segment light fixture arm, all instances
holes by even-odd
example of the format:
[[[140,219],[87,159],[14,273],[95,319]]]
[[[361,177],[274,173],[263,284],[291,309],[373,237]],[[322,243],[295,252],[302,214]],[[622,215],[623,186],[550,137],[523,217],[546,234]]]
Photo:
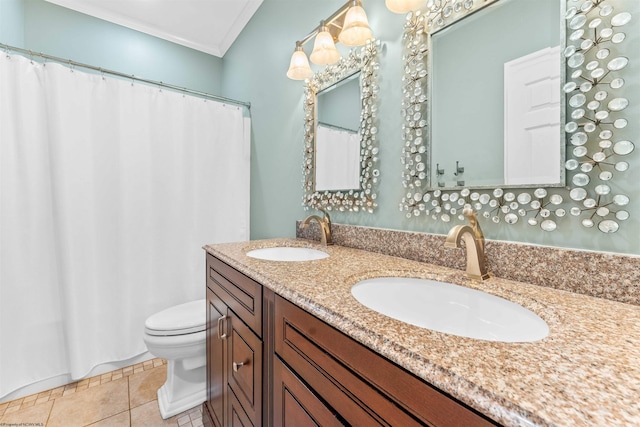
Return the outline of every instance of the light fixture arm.
[[[297,42],[302,46],[318,34],[322,29],[323,24],[328,29],[333,26],[339,28],[337,29],[342,29],[345,15],[349,8],[355,6],[361,6],[362,4],[361,0],[349,0],[335,12],[327,18],[321,21],[319,25],[303,38]],[[334,40],[338,38],[334,36]]]
[[[330,16],[326,19],[320,21],[319,25],[303,38],[296,42],[296,48],[292,57],[287,76],[295,80],[303,80],[313,74],[302,46],[315,37],[314,48],[310,58],[314,64],[323,66],[333,64],[339,60],[340,54],[334,44],[339,41],[346,46],[360,46],[373,37],[368,21],[360,0],[349,0]]]

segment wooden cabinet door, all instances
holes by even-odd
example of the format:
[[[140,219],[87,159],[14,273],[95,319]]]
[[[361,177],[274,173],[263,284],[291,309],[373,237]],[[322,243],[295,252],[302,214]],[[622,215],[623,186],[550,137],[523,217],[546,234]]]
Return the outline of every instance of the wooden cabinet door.
[[[263,372],[264,368],[262,335],[263,331],[263,299],[262,286],[215,257],[207,253],[207,272],[206,276],[208,308],[207,313],[207,397],[203,419],[210,421],[218,427],[245,425],[255,427],[263,426]]]
[[[274,394],[273,407],[274,425],[283,427],[312,426],[336,427],[345,425],[340,421],[329,407],[314,393],[277,357],[274,360]]]
[[[225,423],[224,415],[226,383],[225,361],[226,357],[225,348],[225,342],[226,338],[224,329],[226,318],[226,311],[223,304],[211,290],[207,288],[207,333],[206,337],[207,357],[207,404],[213,423],[218,427],[223,427]]]
[[[262,425],[262,342],[234,312],[229,309],[228,314],[230,328],[227,340],[227,370],[229,387],[255,427]]]

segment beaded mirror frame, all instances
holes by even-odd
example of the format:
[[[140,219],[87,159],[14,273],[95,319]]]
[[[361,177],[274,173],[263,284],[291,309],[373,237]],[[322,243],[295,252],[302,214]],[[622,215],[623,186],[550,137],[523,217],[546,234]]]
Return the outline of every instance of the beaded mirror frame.
[[[515,224],[522,221],[546,231],[556,231],[559,219],[567,216],[577,218],[585,228],[596,228],[605,233],[614,233],[630,215],[624,208],[630,202],[627,195],[614,193],[615,178],[627,170],[630,164],[623,158],[635,149],[634,142],[616,138],[616,132],[627,127],[628,121],[623,112],[630,103],[621,92],[625,84],[625,69],[629,60],[619,52],[624,51],[626,34],[619,30],[631,20],[630,12],[616,10],[609,0],[567,0],[563,18],[566,24],[566,42],[562,52],[567,79],[561,89],[566,99],[566,120],[564,124],[566,188],[496,188],[492,190],[465,188],[450,190],[431,189],[428,182],[429,150],[427,113],[429,34],[446,26],[494,2],[508,0],[428,0],[424,9],[407,14],[403,37],[404,74],[402,80],[403,101],[401,111],[403,117],[402,136],[404,145],[401,160],[403,167],[403,186],[406,192],[399,206],[407,218],[425,216],[445,222],[455,219],[464,220],[462,209],[469,205],[482,216],[496,223]]]
[[[304,99],[305,125],[304,123],[303,202],[304,209],[322,209],[328,211],[373,212],[377,205],[377,184],[379,179],[378,158],[379,149],[377,137],[377,101],[379,90],[377,79],[380,42],[376,40],[369,40],[363,47],[356,51],[352,50],[347,57],[341,57],[337,63],[324,68],[305,82]],[[336,191],[315,191],[315,138],[317,114],[316,107],[316,97],[318,93],[350,76],[360,70],[361,108],[359,133],[360,137],[360,188]]]

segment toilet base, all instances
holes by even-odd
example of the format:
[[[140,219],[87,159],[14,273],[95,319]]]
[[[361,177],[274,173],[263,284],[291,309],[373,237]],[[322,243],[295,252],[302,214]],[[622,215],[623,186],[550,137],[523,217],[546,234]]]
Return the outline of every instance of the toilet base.
[[[167,369],[167,380],[157,391],[158,402],[160,413],[163,419],[166,419],[202,404],[206,399],[206,375],[205,366],[194,369],[185,370],[181,361],[176,361],[168,360]]]

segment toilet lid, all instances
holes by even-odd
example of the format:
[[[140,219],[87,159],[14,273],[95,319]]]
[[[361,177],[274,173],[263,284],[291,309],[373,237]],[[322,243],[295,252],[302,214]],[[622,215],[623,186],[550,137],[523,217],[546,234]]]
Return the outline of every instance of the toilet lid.
[[[199,332],[205,330],[206,318],[206,300],[203,299],[182,304],[168,308],[153,315],[147,318],[145,325],[145,329],[148,334],[158,336],[179,335]]]

